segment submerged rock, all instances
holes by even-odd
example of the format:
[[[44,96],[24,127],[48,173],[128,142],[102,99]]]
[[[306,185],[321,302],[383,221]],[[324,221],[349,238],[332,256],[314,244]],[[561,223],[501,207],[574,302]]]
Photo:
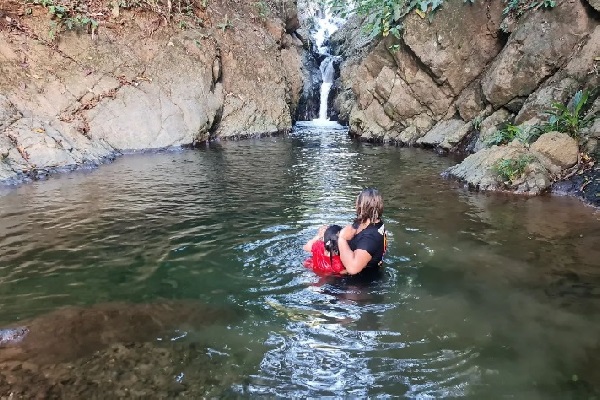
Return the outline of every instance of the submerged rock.
[[[564,181],[556,182],[552,187],[552,193],[560,195],[569,195],[577,197],[581,199],[586,203],[596,207],[600,207],[600,165],[595,165],[591,168],[573,175]]]
[[[107,303],[88,308],[72,307],[60,309],[25,322],[18,327],[3,330],[7,339],[2,343],[4,348],[0,354],[0,365],[5,362],[24,361],[41,365],[52,363],[68,362],[85,357],[114,343],[154,341],[159,335],[171,333],[176,330],[197,329],[220,322],[225,322],[240,315],[231,309],[212,308],[199,303],[182,301],[150,304]]]
[[[194,338],[194,333],[206,327],[227,323],[242,317],[237,309],[213,307],[190,301],[172,301],[148,304],[106,303],[87,308],[79,307],[63,308],[25,322],[19,327],[0,330],[0,396],[14,396],[22,398],[155,398],[223,396],[233,384],[243,384],[242,373],[237,373],[234,366],[242,355],[228,354],[221,357],[211,356],[208,343],[203,343]]]

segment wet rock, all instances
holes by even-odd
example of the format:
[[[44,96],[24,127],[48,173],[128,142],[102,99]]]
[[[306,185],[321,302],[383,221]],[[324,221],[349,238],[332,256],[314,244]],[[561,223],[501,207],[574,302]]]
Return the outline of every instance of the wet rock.
[[[551,160],[553,164],[557,165],[563,169],[571,167],[577,163],[578,161],[579,148],[577,142],[567,134],[560,132],[547,132],[540,136],[531,146],[531,150],[539,152]]]
[[[29,331],[26,327],[19,327],[17,328],[0,329],[0,346],[19,343],[22,339],[23,340]]]
[[[559,1],[554,9],[548,12],[530,12],[523,21],[511,35],[506,45],[485,74],[482,80],[482,89],[487,100],[497,108],[508,103],[516,97],[528,96],[535,91],[539,84],[552,75],[564,64],[577,45],[587,34],[595,24],[587,12],[583,4],[578,1],[573,2]]]
[[[588,169],[579,174],[576,174],[565,180],[557,182],[552,186],[552,192],[559,195],[572,195],[580,198],[585,202],[596,207],[600,207],[600,165],[595,165],[590,169]]]
[[[69,363],[55,363],[46,365],[42,371],[28,363],[21,363],[19,368],[11,371],[8,364],[0,364],[0,393],[17,398],[48,398],[53,399],[74,398],[181,398],[228,397],[230,386],[244,384],[244,378],[233,365],[238,357],[216,358],[208,356],[207,344],[193,342],[171,343],[159,343],[155,342],[139,343],[114,344],[87,356]]]
[[[9,182],[18,178],[18,174],[9,166],[2,160],[0,160],[0,182]]]
[[[507,146],[494,146],[482,150],[469,156],[459,164],[446,170],[444,175],[456,178],[466,183],[469,187],[479,190],[495,191],[508,189],[517,193],[532,195],[540,194],[548,189],[552,182],[552,174],[533,153],[517,142],[513,142]],[[528,164],[524,169],[523,175],[510,182],[504,182],[497,170],[498,163],[503,160],[516,160],[519,159],[526,159]]]
[[[196,302],[175,301],[151,304],[137,304],[113,303],[97,305],[89,308],[72,307],[58,310],[24,322],[30,332],[24,332],[23,327],[0,331],[0,338],[9,338],[0,347],[0,395],[12,398],[124,398],[223,397],[232,385],[243,383],[243,378],[232,365],[240,363],[239,355],[232,354],[222,357],[209,355],[208,345],[184,338],[182,332],[197,331],[209,325],[224,324],[241,316],[236,310],[210,307]]]
[[[472,128],[472,123],[465,123],[464,121],[457,119],[453,119],[440,122],[424,136],[420,138],[416,141],[416,144],[426,147],[438,147],[445,150],[450,150],[454,148],[468,135]]]

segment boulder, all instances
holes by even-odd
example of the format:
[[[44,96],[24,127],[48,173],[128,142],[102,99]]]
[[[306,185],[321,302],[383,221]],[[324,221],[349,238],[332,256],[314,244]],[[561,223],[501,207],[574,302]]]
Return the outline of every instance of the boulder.
[[[530,11],[512,34],[502,51],[494,61],[482,79],[482,89],[487,100],[497,108],[508,103],[516,97],[528,96],[535,91],[539,84],[550,76],[565,63],[578,44],[584,39],[595,24],[582,3],[578,1],[570,1],[562,0],[557,2],[557,6],[550,10],[542,10]]]
[[[571,167],[577,163],[578,161],[579,148],[577,142],[567,134],[560,132],[547,132],[540,136],[531,146],[531,150],[542,154],[549,159],[556,165],[563,169]]]
[[[459,164],[446,170],[445,175],[453,177],[465,182],[474,189],[495,191],[508,189],[517,193],[533,195],[537,195],[548,189],[552,182],[552,174],[535,155],[526,149],[522,144],[515,142],[507,146],[494,146],[482,150],[469,156]],[[497,170],[498,163],[503,160],[525,160],[528,164],[524,167],[522,176],[515,176],[513,181],[504,182]]]
[[[425,136],[419,138],[416,142],[416,144],[426,147],[439,147],[445,150],[450,150],[454,148],[465,138],[472,128],[472,123],[466,123],[459,119],[451,119],[438,122]]]

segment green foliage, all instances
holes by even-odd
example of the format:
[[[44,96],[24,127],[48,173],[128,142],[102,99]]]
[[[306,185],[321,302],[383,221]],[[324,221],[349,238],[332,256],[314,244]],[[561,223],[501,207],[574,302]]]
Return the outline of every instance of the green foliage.
[[[445,0],[356,0],[352,2],[345,0],[323,0],[326,6],[330,8],[333,13],[344,18],[355,13],[366,18],[364,29],[368,34],[374,37],[379,36],[385,37],[391,34],[396,37],[400,37],[402,19],[413,10],[423,18],[427,17],[431,20],[436,12],[442,7]],[[505,0],[506,6],[503,11],[504,15],[520,16],[527,10],[541,8],[552,8],[556,6],[556,0]],[[476,0],[463,0],[463,3],[474,3]]]
[[[55,40],[57,34],[63,29],[70,30],[84,30],[93,35],[95,34],[99,25],[98,21],[88,16],[80,10],[79,2],[69,3],[72,8],[70,8],[64,4],[54,2],[54,0],[34,0],[29,3],[47,8],[48,12],[54,20],[50,22],[49,37],[51,40]]]
[[[427,14],[431,15],[442,6],[444,0],[356,0],[351,8],[346,0],[327,0],[327,4],[334,13],[344,18],[353,13],[366,17],[366,23],[364,28],[367,33],[375,37],[380,35],[385,37],[391,34],[399,39],[401,28],[400,24],[403,17],[413,10],[416,10],[423,17]]]
[[[522,127],[510,124],[506,124],[505,126],[500,128],[490,137],[485,141],[486,145],[491,146],[496,145],[500,145],[512,142],[516,138],[522,134]]]
[[[554,8],[556,5],[556,0],[505,0],[506,6],[503,10],[503,15],[511,15],[519,17],[523,14],[528,10],[532,9],[545,8]]]
[[[486,146],[501,145],[509,143],[516,139],[522,143],[526,144],[534,142],[544,131],[539,125],[520,125],[506,124],[495,132],[492,136],[485,141]]]
[[[584,115],[584,110],[589,98],[589,92],[579,90],[567,105],[557,102],[552,103],[551,108],[545,112],[549,117],[547,122],[544,126],[544,131],[557,131],[567,133],[574,138],[578,138],[581,129],[589,126],[592,122],[595,115],[592,114]]]
[[[526,167],[532,162],[534,158],[529,155],[522,155],[516,158],[500,159],[493,165],[492,169],[498,176],[503,182],[513,182],[522,176],[524,172]]]
[[[259,0],[261,1],[257,1],[254,5],[257,10],[258,13],[261,20],[266,20],[269,16],[271,11],[268,4],[263,0]]]

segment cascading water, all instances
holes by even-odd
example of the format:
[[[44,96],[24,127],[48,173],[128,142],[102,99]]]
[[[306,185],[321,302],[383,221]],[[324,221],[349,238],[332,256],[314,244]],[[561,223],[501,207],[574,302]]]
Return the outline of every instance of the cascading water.
[[[320,104],[318,121],[328,121],[328,99],[335,77],[335,63],[338,57],[331,56],[327,45],[327,41],[343,22],[341,19],[333,17],[328,9],[323,12],[321,17],[317,19],[316,24],[317,28],[314,37],[317,50],[320,56],[325,56],[324,60],[321,62],[320,67],[322,82],[320,90]]]
[[[328,120],[328,103],[329,93],[331,89],[333,83],[335,71],[334,64],[334,57],[328,57],[321,62],[320,68],[323,82],[322,83],[320,91],[320,99],[319,120]]]

